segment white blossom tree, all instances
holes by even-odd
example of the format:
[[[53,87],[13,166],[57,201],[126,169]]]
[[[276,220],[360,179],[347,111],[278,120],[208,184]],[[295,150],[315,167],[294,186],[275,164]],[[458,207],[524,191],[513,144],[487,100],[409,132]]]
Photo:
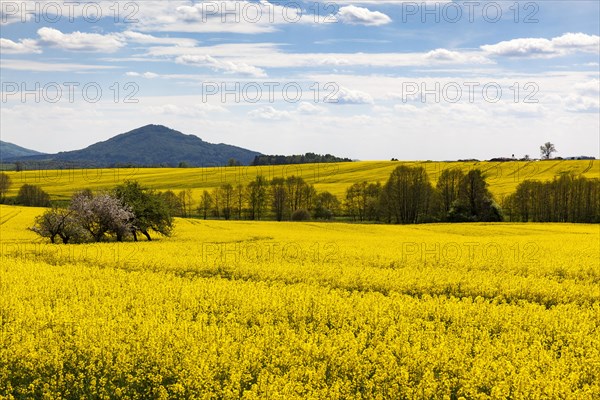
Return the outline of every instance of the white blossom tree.
[[[108,233],[113,233],[116,237],[117,241],[122,241],[127,234],[131,233],[133,229],[132,222],[135,216],[130,207],[124,205],[121,200],[108,194],[101,194],[93,196],[86,192],[82,192],[74,195],[71,202],[70,210],[74,211],[82,228],[88,232],[96,242],[102,241]]]

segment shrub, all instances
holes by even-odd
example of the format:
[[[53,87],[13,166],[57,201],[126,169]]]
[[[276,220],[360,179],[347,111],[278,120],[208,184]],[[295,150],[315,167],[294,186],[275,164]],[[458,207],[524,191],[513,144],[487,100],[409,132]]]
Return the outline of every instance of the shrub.
[[[291,219],[296,222],[301,221],[308,221],[311,219],[311,215],[309,211],[305,209],[299,209],[292,213]]]

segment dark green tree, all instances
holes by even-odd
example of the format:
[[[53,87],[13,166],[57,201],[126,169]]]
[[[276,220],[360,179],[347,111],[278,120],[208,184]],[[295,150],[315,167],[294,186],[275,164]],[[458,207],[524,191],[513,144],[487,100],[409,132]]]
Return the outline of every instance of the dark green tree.
[[[453,222],[497,222],[503,220],[501,209],[495,202],[492,195],[488,189],[488,185],[481,170],[477,169],[470,171],[461,178],[459,184],[458,197],[453,203],[448,215],[448,219]]]
[[[46,207],[50,206],[50,197],[41,187],[34,185],[24,184],[20,189],[17,196],[16,200],[17,204],[25,206],[38,207]]]
[[[134,216],[131,222],[132,234],[136,242],[137,240],[137,232],[142,233],[149,241],[152,240],[149,232],[154,231],[166,236],[170,236],[173,228],[173,219],[170,208],[161,195],[150,189],[145,188],[135,181],[127,181],[114,189],[114,195],[129,207]]]
[[[388,181],[383,188],[382,196],[386,198],[382,202],[387,205],[389,214],[396,223],[409,224],[421,222],[423,218],[428,216],[433,189],[426,171],[423,167],[410,167],[402,165],[396,168],[392,173]]]

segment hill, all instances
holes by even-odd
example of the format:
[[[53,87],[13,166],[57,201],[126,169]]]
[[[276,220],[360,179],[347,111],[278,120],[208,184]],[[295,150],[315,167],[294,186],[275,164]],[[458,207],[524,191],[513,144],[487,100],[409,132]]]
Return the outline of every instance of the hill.
[[[22,147],[16,145],[8,142],[0,141],[0,160],[4,160],[9,159],[21,157],[35,156],[42,155],[43,153],[32,150]]]
[[[148,125],[116,136],[105,141],[96,143],[82,150],[63,152],[57,154],[28,157],[22,157],[21,161],[33,163],[78,166],[86,167],[93,166],[100,168],[126,165],[149,166],[177,166],[181,163],[185,163],[191,166],[227,165],[228,161],[232,158],[245,165],[250,164],[260,153],[242,148],[225,144],[214,144],[206,142],[194,135],[188,135],[161,125]]]

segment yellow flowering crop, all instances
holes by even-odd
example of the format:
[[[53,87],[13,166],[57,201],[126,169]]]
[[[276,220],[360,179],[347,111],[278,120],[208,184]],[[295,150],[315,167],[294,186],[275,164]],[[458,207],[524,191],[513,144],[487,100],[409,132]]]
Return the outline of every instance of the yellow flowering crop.
[[[599,225],[543,224],[440,224],[411,226],[176,220],[175,236],[150,242],[51,246],[26,229],[43,210],[0,205],[0,398],[83,399],[216,399],[413,399],[418,398],[463,399],[592,399],[600,397],[600,229]]]

